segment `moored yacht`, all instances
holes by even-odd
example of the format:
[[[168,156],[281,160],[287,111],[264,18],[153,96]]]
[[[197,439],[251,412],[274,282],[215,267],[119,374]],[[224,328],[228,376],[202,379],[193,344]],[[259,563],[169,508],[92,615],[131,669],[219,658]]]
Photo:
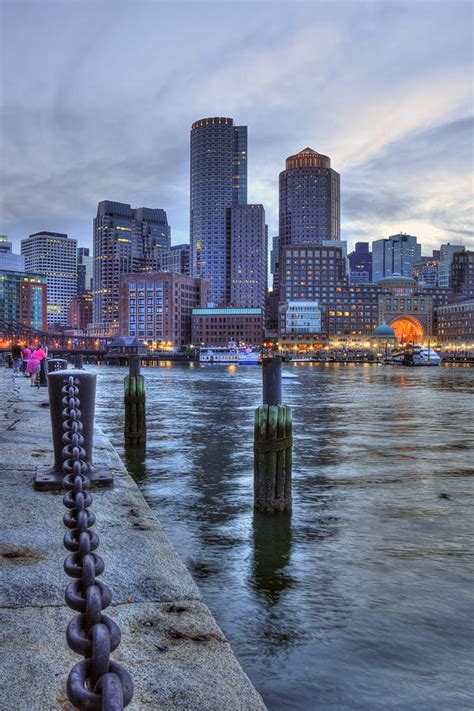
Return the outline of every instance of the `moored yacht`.
[[[441,358],[431,347],[427,347],[416,344],[407,344],[407,345],[393,350],[387,359],[387,362],[407,366],[439,366],[441,363]]]

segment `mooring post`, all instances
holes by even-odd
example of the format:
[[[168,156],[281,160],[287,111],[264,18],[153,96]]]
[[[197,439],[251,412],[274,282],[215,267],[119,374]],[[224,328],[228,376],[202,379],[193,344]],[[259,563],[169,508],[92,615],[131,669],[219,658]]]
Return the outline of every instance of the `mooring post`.
[[[74,359],[74,368],[77,369],[82,370],[83,368],[83,355],[84,354],[80,353],[79,354],[75,354]]]
[[[92,457],[95,405],[96,375],[84,371],[59,369],[48,373],[48,387],[54,456],[54,466],[41,466],[37,468],[34,483],[36,489],[41,490],[62,489],[63,474],[63,451],[64,445],[63,438],[64,432],[62,411],[68,404],[62,390],[69,377],[73,376],[75,381],[80,384],[80,398],[81,424],[80,431],[84,439],[85,460],[89,470],[87,475],[92,484],[104,486],[113,486],[113,478],[108,467],[94,467]]]
[[[254,509],[264,512],[278,512],[291,510],[292,437],[292,416],[291,407],[281,404],[281,359],[272,357],[262,360],[263,405],[256,409],[254,425]]]
[[[125,414],[124,427],[125,445],[134,447],[143,445],[146,439],[145,382],[144,377],[140,373],[140,358],[138,355],[130,356],[129,363],[129,375],[124,378],[124,396]]]
[[[47,360],[48,376],[52,372],[60,370],[67,370],[67,360],[60,358],[52,358]]]

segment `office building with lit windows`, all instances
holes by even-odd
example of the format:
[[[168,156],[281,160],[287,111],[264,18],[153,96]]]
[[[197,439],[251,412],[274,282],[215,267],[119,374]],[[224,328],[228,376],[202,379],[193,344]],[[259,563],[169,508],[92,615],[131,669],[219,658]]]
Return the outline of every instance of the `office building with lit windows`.
[[[229,287],[228,296],[226,300],[231,306],[247,308],[258,307],[264,309],[268,286],[267,263],[267,228],[265,222],[265,213],[263,205],[255,204],[233,206],[227,210],[227,229],[229,260],[228,275]]]
[[[235,126],[232,118],[219,117],[203,118],[193,124],[191,130],[190,165],[190,221],[191,275],[208,280],[211,287],[211,300],[218,304],[227,302],[229,293],[229,254],[227,236],[227,209],[235,205],[245,205],[247,201],[247,126]]]
[[[402,233],[381,239],[375,240],[372,244],[372,276],[374,283],[387,276],[397,275],[411,277],[413,271],[414,263],[420,260],[421,256],[421,245],[416,242],[418,237]]]
[[[136,337],[146,343],[150,349],[161,348],[176,350],[191,343],[192,333],[192,313],[194,308],[207,306],[209,286],[204,280],[172,272],[145,272],[121,276],[120,284],[119,321],[119,336]]]
[[[68,308],[71,301],[77,295],[77,240],[69,238],[67,234],[43,231],[31,235],[21,241],[21,253],[24,257],[26,271],[45,276],[47,285],[47,321],[49,326],[58,325],[66,326],[68,321]]]
[[[94,220],[94,231],[93,322],[88,328],[90,335],[101,336],[112,336],[117,334],[119,322],[119,301],[120,279],[122,275],[138,272],[157,271],[161,269],[163,258],[170,248],[170,227],[169,227],[165,210],[144,207],[134,208],[127,204],[110,201],[103,201],[98,204],[97,216]]]

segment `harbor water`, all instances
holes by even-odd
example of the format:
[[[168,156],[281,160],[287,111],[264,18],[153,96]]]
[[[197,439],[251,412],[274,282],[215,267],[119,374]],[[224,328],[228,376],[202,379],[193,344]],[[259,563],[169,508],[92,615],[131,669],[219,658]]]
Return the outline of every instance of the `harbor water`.
[[[230,642],[243,667],[271,709],[414,709],[418,711],[473,709],[472,671],[474,632],[472,627],[474,434],[472,421],[474,369],[451,367],[413,368],[373,365],[285,364],[283,390],[284,403],[293,406],[294,430],[293,503],[292,515],[258,515],[253,512],[253,411],[261,403],[261,371],[260,367],[162,363],[142,370],[146,380],[148,436],[146,454],[124,452],[122,404],[125,367],[86,367],[98,373],[97,422],[113,442],[200,588],[204,598]]]

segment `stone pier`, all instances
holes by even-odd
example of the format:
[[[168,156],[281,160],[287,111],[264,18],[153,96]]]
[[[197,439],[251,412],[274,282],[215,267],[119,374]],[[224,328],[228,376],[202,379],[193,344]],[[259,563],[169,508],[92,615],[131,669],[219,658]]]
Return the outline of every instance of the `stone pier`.
[[[105,559],[105,571],[101,578],[112,589],[113,601],[106,613],[122,627],[122,641],[112,658],[124,666],[132,676],[136,690],[129,710],[150,709],[225,710],[240,711],[265,709],[263,702],[238,663],[229,644],[204,603],[196,585],[107,438],[97,428],[94,445],[94,464],[110,466],[115,478],[115,488],[93,491],[92,511],[98,516],[94,529],[100,537],[99,553]],[[0,709],[22,711],[73,709],[66,698],[65,685],[69,671],[81,658],[68,649],[65,639],[66,626],[75,613],[64,604],[64,591],[69,580],[63,571],[63,561],[66,555],[62,542],[65,529],[61,520],[65,511],[60,494],[33,490],[33,480],[36,467],[53,461],[47,390],[30,388],[29,380],[23,377],[13,378],[11,370],[0,368],[0,465],[2,516],[0,524],[0,645],[2,650]]]

